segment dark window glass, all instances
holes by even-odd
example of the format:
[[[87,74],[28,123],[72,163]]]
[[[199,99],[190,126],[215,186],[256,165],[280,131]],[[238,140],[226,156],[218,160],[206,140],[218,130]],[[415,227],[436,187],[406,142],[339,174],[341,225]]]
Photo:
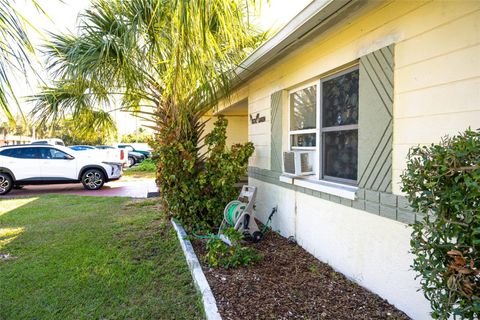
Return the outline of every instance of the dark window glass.
[[[358,130],[347,130],[345,131],[339,131],[327,132],[323,134],[324,148],[324,176],[328,176],[356,181],[357,177],[358,140]]]
[[[294,147],[315,147],[316,145],[316,133],[311,133],[307,134],[299,134],[291,135],[291,146]]]
[[[68,155],[67,154],[61,151],[54,148],[41,148],[41,154],[43,159],[66,159],[64,158]]]
[[[290,95],[290,131],[302,130],[307,129],[316,129],[316,107],[317,109],[316,96],[317,87],[318,86],[314,85],[301,90],[296,91]]]
[[[11,157],[12,155],[12,149],[6,149],[1,151],[0,150],[0,155],[3,156]]]
[[[25,159],[40,159],[41,155],[39,151],[39,148],[13,148],[2,151],[2,155],[5,156],[16,158]]]
[[[358,124],[358,85],[359,73],[357,69],[353,71],[326,81],[322,82],[322,117],[323,127],[341,126],[344,125]]]

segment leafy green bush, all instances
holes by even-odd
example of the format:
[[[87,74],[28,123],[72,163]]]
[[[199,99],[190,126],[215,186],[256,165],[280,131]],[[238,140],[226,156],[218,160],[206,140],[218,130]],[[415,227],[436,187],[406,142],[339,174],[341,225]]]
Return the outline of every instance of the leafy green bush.
[[[236,145],[231,148],[226,148],[226,128],[229,122],[223,117],[219,117],[214,124],[214,129],[205,136],[205,144],[202,149],[201,140],[203,125],[196,123],[189,128],[179,126],[178,122],[168,119],[162,122],[162,126],[158,128],[156,138],[154,142],[154,153],[158,154],[157,179],[162,204],[168,213],[180,221],[187,230],[198,229],[209,229],[220,224],[223,217],[223,209],[228,202],[237,197],[237,191],[234,184],[246,173],[249,157],[253,154],[254,146],[251,142],[241,145]]]
[[[147,159],[146,159],[136,166],[133,167],[128,169],[129,172],[155,172],[156,170],[156,163],[153,159],[149,158]]]
[[[451,315],[465,319],[478,319],[480,315],[480,129],[475,131],[469,130],[451,138],[446,137],[438,144],[412,148],[409,153],[407,168],[402,175],[403,189],[414,210],[424,215],[424,220],[414,224],[411,240],[412,253],[415,255],[413,269],[418,273],[425,296],[430,302],[433,310],[432,314],[433,318],[448,319]]]
[[[207,252],[204,259],[207,264],[211,267],[215,267],[234,268],[240,266],[244,266],[260,261],[261,257],[254,248],[246,247],[242,246],[243,235],[235,230],[234,228],[228,228],[224,230],[224,234],[231,242],[232,246],[229,246],[220,239],[216,238],[210,238],[207,242],[206,246]]]

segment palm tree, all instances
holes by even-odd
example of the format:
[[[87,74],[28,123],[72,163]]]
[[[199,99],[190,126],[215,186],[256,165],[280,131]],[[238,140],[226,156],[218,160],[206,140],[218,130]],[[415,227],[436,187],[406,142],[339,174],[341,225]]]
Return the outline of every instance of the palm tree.
[[[255,47],[265,37],[251,27],[246,19],[245,14],[249,1],[221,0],[179,1],[153,0],[131,0],[127,1],[97,0],[92,3],[91,8],[82,14],[78,34],[51,34],[51,42],[44,48],[48,59],[48,69],[56,80],[53,86],[44,88],[42,93],[33,98],[38,101],[33,113],[44,122],[54,122],[66,114],[79,115],[87,109],[108,110],[114,99],[120,97],[123,110],[137,111],[144,107],[154,107],[151,113],[164,118],[173,117],[181,122],[181,127],[185,129],[196,123],[218,98],[227,92],[233,69],[247,55],[247,50]],[[179,113],[187,111],[195,116],[188,121]]]
[[[218,99],[225,96],[235,75],[234,71],[244,57],[264,39],[264,34],[258,32],[249,24],[246,14],[249,3],[245,0],[124,0],[95,0],[90,9],[82,14],[77,34],[52,34],[50,43],[44,48],[48,59],[48,69],[56,79],[52,87],[44,88],[43,92],[35,97],[37,102],[33,112],[43,122],[54,123],[66,115],[72,114],[74,119],[89,111],[107,113],[116,100],[120,100],[122,109],[132,111],[154,122],[155,134],[154,147],[159,155],[157,177],[162,203],[166,212],[196,216],[210,224],[216,222],[218,204],[225,200],[213,185],[203,186],[209,178],[207,156],[198,154],[204,142],[202,136],[205,124],[201,119]],[[240,162],[245,163],[253,150],[252,146],[234,149]],[[213,141],[207,137],[205,141],[221,153],[224,149],[224,144]],[[208,218],[210,211],[215,211],[215,218]]]
[[[25,19],[15,8],[14,1],[8,0],[0,0],[0,93],[0,111],[5,114],[9,121],[16,122],[11,113],[8,102],[12,101],[18,105],[12,86],[11,80],[13,75],[21,75],[26,76],[27,70],[31,65],[31,61],[30,56],[34,51],[33,47],[29,40],[24,27],[29,24]],[[35,0],[31,0],[32,4],[42,11]]]

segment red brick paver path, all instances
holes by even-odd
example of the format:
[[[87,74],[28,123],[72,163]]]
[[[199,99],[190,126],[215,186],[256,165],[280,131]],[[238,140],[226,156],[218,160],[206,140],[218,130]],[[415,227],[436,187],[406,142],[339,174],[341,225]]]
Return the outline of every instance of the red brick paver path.
[[[94,191],[84,190],[82,183],[74,184],[40,185],[34,185],[24,186],[23,189],[17,190],[13,190],[2,198],[33,196],[49,194],[66,194],[88,196],[111,196],[139,198],[146,198],[148,192],[154,192],[158,190],[155,183],[154,179],[148,179],[128,180],[124,181],[120,180],[106,183],[102,189]]]

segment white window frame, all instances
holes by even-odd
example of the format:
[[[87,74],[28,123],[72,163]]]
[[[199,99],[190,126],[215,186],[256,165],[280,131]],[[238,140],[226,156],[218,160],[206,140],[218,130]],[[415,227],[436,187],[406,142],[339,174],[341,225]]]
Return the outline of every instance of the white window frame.
[[[318,123],[319,99],[320,96],[319,93],[320,88],[318,80],[316,80],[295,88],[288,93],[288,129],[289,127],[288,136],[288,146],[289,150],[298,151],[302,150],[309,151],[317,151],[319,143],[318,138],[318,129],[319,121]],[[290,100],[291,95],[297,92],[312,86],[316,86],[316,100],[315,98],[316,106],[316,128],[312,129],[296,130],[290,130],[291,124],[291,98]],[[300,134],[310,134],[315,132],[316,136],[316,146],[312,147],[302,147],[292,146],[292,136]]]
[[[303,85],[294,88],[288,92],[288,149],[294,151],[315,151],[315,162],[314,166],[315,170],[315,174],[309,177],[313,179],[333,183],[351,186],[357,186],[358,180],[354,181],[349,179],[327,176],[323,174],[324,169],[323,164],[324,148],[323,139],[323,133],[327,132],[349,130],[358,130],[358,123],[351,125],[328,127],[322,127],[322,113],[323,109],[322,102],[322,86],[323,82],[327,81],[359,69],[359,65],[355,64],[342,70],[330,73],[326,76],[320,77]],[[291,102],[290,95],[312,86],[316,86],[316,129],[296,130],[290,130],[291,122]],[[299,134],[306,134],[309,133],[316,133],[316,147],[298,147],[292,146],[292,135]]]

